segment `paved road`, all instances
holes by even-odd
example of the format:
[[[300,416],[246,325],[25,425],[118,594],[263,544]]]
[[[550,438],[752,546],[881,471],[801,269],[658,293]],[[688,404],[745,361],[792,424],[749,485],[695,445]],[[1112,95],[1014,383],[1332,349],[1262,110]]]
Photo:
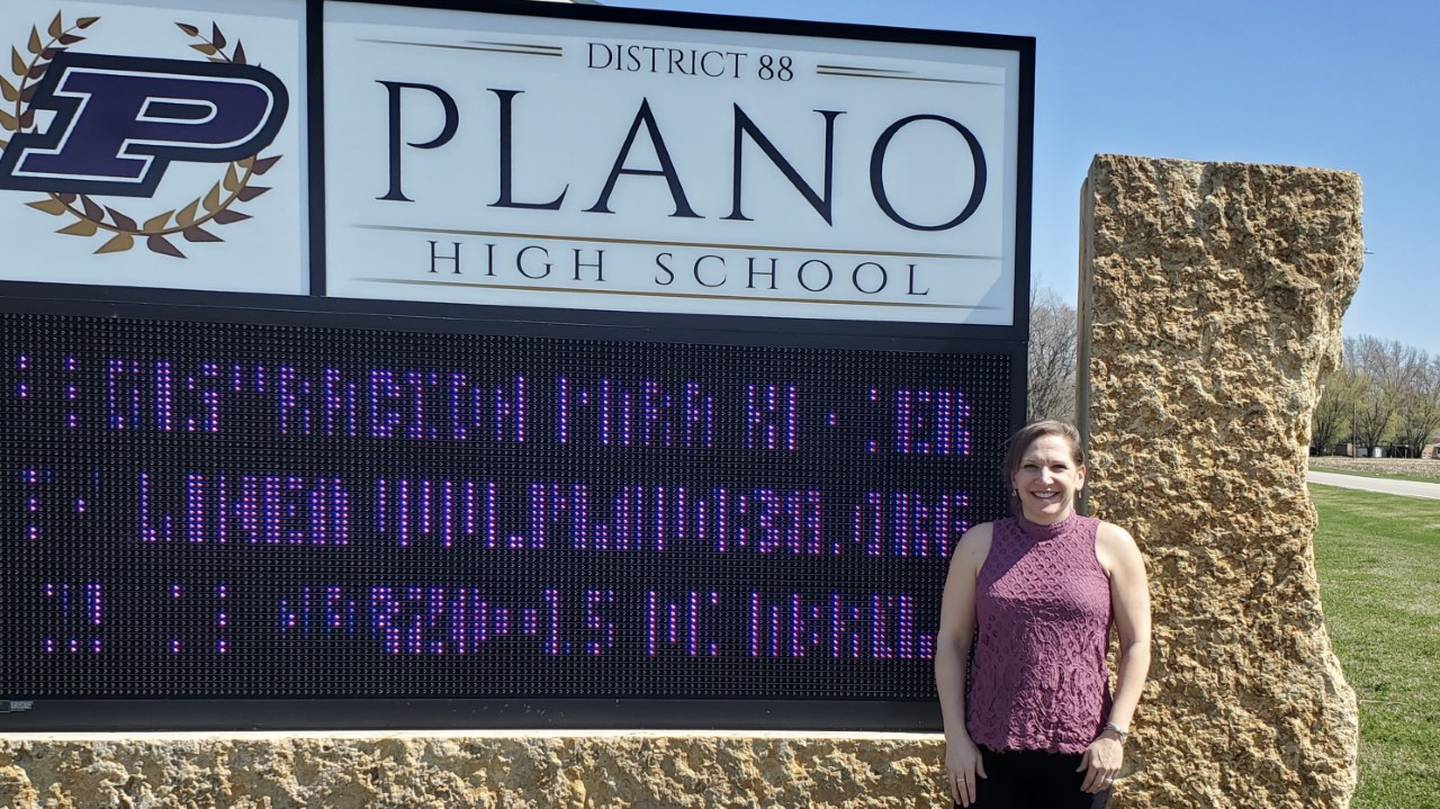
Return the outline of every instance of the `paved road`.
[[[1324,472],[1310,471],[1307,476],[1307,482],[1383,493],[1440,500],[1440,483],[1433,483],[1375,478]]]

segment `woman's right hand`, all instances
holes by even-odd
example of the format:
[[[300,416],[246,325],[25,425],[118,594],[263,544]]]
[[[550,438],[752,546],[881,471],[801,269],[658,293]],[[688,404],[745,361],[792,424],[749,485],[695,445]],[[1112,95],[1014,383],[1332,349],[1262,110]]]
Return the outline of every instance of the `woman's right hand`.
[[[947,779],[953,800],[963,807],[968,807],[977,800],[977,778],[987,778],[979,749],[967,735],[957,739],[947,739],[945,766]]]

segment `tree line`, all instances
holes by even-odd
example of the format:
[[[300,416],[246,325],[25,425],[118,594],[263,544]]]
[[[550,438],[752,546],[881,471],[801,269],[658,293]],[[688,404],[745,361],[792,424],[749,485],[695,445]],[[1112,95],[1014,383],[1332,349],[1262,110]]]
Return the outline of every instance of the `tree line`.
[[[1440,430],[1440,355],[1432,356],[1420,348],[1367,335],[1345,338],[1343,363],[1324,380],[1320,399],[1312,418],[1311,451],[1315,454],[1371,454],[1374,448],[1382,448],[1390,455],[1419,458]]]

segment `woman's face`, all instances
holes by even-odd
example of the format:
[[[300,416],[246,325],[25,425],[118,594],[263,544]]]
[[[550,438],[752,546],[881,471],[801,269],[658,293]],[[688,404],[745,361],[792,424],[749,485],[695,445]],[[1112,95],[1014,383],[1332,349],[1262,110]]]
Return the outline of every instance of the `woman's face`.
[[[1083,486],[1085,477],[1084,467],[1075,465],[1071,443],[1062,435],[1045,435],[1033,441],[1022,456],[1018,470],[1012,475],[1012,484],[1017,492],[1026,518],[1039,524],[1050,524],[1065,518],[1073,511],[1075,496]]]

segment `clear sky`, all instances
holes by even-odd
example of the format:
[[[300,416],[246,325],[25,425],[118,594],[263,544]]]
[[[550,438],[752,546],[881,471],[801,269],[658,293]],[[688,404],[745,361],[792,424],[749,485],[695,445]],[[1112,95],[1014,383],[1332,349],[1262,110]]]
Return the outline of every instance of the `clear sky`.
[[[609,5],[1036,36],[1037,67],[1032,274],[1035,284],[1050,286],[1073,301],[1077,281],[1078,190],[1093,154],[1104,153],[1313,166],[1358,172],[1364,184],[1366,263],[1359,289],[1343,324],[1346,335],[1366,333],[1440,352],[1440,1],[1373,2],[1218,0],[1208,3],[1002,0],[826,0],[604,0]]]

